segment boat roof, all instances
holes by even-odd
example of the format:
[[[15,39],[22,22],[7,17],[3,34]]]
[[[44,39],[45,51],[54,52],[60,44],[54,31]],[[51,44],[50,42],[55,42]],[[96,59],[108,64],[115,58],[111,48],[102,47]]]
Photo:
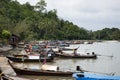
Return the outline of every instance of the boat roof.
[[[81,74],[84,74],[84,77],[81,77],[77,75],[82,73],[75,73],[74,72],[73,77],[76,78],[76,80],[120,80],[120,76],[114,76],[101,74],[92,73],[88,72],[85,72]]]
[[[41,69],[44,70],[57,71],[58,66],[47,65],[45,64],[43,65],[42,65]]]

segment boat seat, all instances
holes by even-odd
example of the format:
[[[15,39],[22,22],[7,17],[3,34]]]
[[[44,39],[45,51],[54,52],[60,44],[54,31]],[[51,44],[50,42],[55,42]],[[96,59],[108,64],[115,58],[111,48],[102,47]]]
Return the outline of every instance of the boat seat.
[[[84,77],[84,74],[82,73],[77,73],[77,76],[80,77]]]

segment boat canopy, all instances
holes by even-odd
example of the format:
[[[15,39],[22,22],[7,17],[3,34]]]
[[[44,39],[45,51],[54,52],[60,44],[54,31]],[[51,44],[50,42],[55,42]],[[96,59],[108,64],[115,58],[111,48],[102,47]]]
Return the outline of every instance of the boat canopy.
[[[44,70],[57,71],[58,70],[58,66],[53,66],[45,64],[43,65],[42,65],[41,69]]]
[[[35,55],[29,55],[29,57],[28,55],[29,59],[40,59],[38,55],[37,56]]]

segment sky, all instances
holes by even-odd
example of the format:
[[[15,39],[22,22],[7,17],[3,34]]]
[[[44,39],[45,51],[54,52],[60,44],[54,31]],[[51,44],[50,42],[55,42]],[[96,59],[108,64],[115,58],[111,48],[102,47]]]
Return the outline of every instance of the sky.
[[[97,30],[102,30],[104,28],[114,28],[112,27],[119,28],[120,30],[120,0],[45,0],[45,1],[47,4],[47,10],[51,10],[56,9],[57,11],[57,13],[58,17],[62,19],[67,20],[74,23],[74,24],[80,26],[78,27],[82,27],[88,30],[96,31]],[[40,0],[16,0],[22,4],[28,2],[32,5],[34,5]]]

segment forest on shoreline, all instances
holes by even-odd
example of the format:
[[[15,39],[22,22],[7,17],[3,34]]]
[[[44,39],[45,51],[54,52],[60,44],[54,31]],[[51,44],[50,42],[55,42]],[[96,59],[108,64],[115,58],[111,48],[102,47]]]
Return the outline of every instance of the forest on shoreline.
[[[93,31],[85,29],[82,27],[78,26],[67,20],[60,19],[57,15],[57,10],[55,9],[49,11],[46,9],[47,3],[46,4],[45,0],[41,0],[34,6],[30,5],[30,3],[21,4],[16,0],[1,0],[0,5],[0,39],[2,40],[4,36],[2,34],[4,30],[8,31],[11,34],[15,34],[19,36],[21,40],[28,40],[26,41],[35,40],[99,40],[120,40],[120,29],[114,27],[112,28],[105,28],[101,30]]]

